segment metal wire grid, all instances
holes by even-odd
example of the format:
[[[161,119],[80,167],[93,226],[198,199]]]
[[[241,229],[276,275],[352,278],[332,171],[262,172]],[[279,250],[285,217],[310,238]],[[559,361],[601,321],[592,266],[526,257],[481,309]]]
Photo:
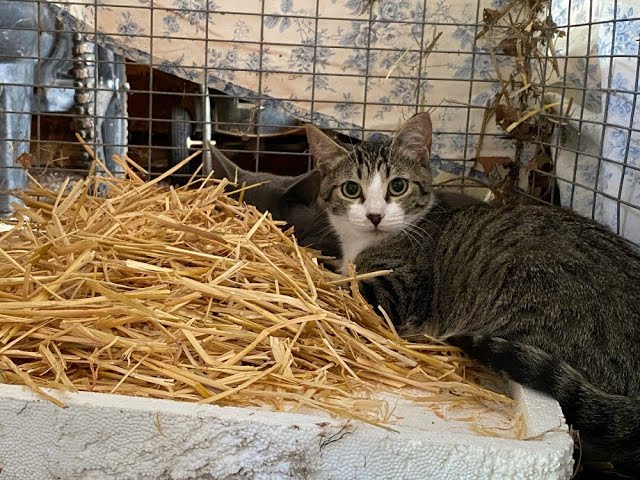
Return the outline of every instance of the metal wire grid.
[[[588,208],[583,207],[581,213],[597,219],[596,210],[600,198],[615,203],[615,218],[608,217],[605,222],[619,234],[625,233],[636,243],[640,243],[640,221],[632,226],[634,232],[621,232],[621,211],[626,209],[640,220],[640,191],[633,201],[623,200],[623,188],[632,175],[640,179],[640,161],[636,164],[631,163],[632,141],[640,142],[640,118],[638,97],[640,86],[640,16],[630,10],[631,15],[622,15],[619,0],[612,1],[611,16],[596,19],[594,2],[588,2],[588,18],[582,22],[573,21],[575,0],[565,0],[566,10],[566,23],[557,26],[566,33],[563,46],[559,46],[559,60],[562,67],[562,78],[566,81],[570,76],[569,68],[572,62],[580,62],[581,73],[578,84],[563,85],[560,91],[560,103],[564,106],[567,100],[577,99],[579,107],[570,112],[561,110],[549,116],[560,126],[558,135],[551,139],[538,138],[539,145],[553,148],[553,170],[547,172],[536,169],[532,174],[552,178],[555,182],[564,184],[568,192],[567,206],[575,208],[576,191],[581,191],[591,197]],[[613,61],[626,60],[633,66],[628,83],[632,88],[616,88],[613,81]],[[613,131],[620,133],[625,137],[622,158],[613,158],[607,154],[608,134]],[[592,46],[595,42],[594,28],[606,26],[611,29],[611,43],[609,48],[592,53]],[[588,95],[604,95],[601,120],[587,118],[585,106]],[[623,120],[610,118],[612,99],[620,96],[628,98],[628,109],[627,124]],[[603,188],[601,175],[605,164],[620,168],[618,182],[613,195],[610,188]],[[618,53],[621,41],[616,34],[617,29],[634,26],[636,43],[631,47],[627,44],[626,52]],[[604,70],[607,81],[598,86],[590,85],[589,79],[590,71],[604,60],[610,67]],[[586,52],[582,54],[569,54],[568,49],[573,35],[582,34],[586,28]],[[586,147],[584,129],[596,126],[602,129],[596,149]],[[559,159],[562,154],[572,156],[571,177],[564,176],[557,171]],[[595,177],[585,181],[578,178],[580,168],[591,160],[595,161]],[[566,135],[575,135],[574,146],[567,145]],[[573,121],[578,127],[569,132],[564,127]],[[544,97],[550,86],[542,82],[540,86]],[[551,59],[545,65],[545,79],[550,68]],[[552,14],[550,7],[548,13]]]
[[[154,115],[154,97],[173,97],[177,100],[183,100],[190,97],[195,100],[202,102],[207,102],[201,93],[161,91],[154,83],[154,78],[158,74],[153,70],[164,67],[163,63],[157,63],[149,62],[148,85],[144,88],[133,88],[129,90],[130,98],[140,94],[148,95],[148,112],[143,116],[129,115],[129,122],[146,122],[148,126],[148,135],[145,142],[129,142],[129,147],[149,151],[147,167],[150,172],[154,172],[154,166],[150,163],[153,152],[159,150],[176,149],[180,147],[163,146],[157,145],[153,135],[154,131],[158,124],[168,123],[172,120]],[[435,107],[465,110],[479,110],[483,108],[475,105],[450,105],[444,106],[440,104],[426,103],[421,99],[420,84],[418,84],[414,103],[406,102],[400,103],[388,102],[384,105],[388,107],[399,106],[411,106],[416,108],[426,108]],[[32,144],[53,143],[60,145],[74,145],[75,139],[71,136],[51,142],[43,140],[40,119],[46,112],[36,111],[32,112],[36,118],[36,129]],[[467,27],[471,29],[477,28],[477,23],[459,24],[425,21],[419,24],[405,21],[390,21],[389,23],[416,25],[421,26],[421,41],[424,41],[426,29],[433,27]],[[468,79],[454,79],[447,77],[431,77],[430,81],[461,82],[468,83],[468,90],[467,99],[471,98],[474,83],[492,83],[496,80],[472,77]],[[364,120],[367,108],[377,104],[366,99],[366,83],[373,79],[385,78],[384,76],[371,73],[367,70],[364,75],[365,87],[365,97],[362,101],[354,100],[350,102],[355,106],[361,106]],[[258,108],[264,99],[264,94],[261,87],[263,76],[266,72],[260,63],[258,70],[260,86],[256,95],[245,95],[242,100],[255,102]],[[475,63],[475,56],[481,54],[472,49],[465,51],[442,48],[435,48],[433,54],[466,54],[472,56],[472,70]],[[254,168],[259,169],[259,159],[261,155],[271,155],[279,152],[261,151],[258,143],[258,148],[251,150],[226,150],[230,153],[250,152],[255,154],[256,160]],[[380,47],[372,48],[369,42],[366,47],[367,51],[407,53],[405,49],[386,47]],[[221,71],[228,70],[240,71],[246,69],[236,66],[231,67],[207,67],[203,69],[205,77],[213,70]],[[301,96],[300,100],[310,102],[312,118],[315,110],[315,81],[310,95],[307,99]],[[213,40],[205,37],[203,44],[204,52],[209,52],[209,46],[221,42],[227,42],[231,39]],[[465,141],[463,158],[442,158],[446,160],[466,161],[468,146],[469,142]],[[149,10],[154,15],[153,1],[149,6],[131,6],[131,10]],[[470,117],[467,113],[465,123],[465,138],[475,134],[469,130]],[[40,28],[41,33],[55,33],[74,32],[64,28],[53,31]],[[260,50],[260,59],[262,59],[265,46],[262,30],[261,39],[257,44]],[[200,13],[203,11],[183,8],[170,9],[182,13]],[[297,75],[299,72],[293,70],[279,69],[278,73],[285,75]],[[75,113],[50,113],[54,117],[75,117]],[[296,43],[282,43],[290,47],[307,47],[307,45]],[[22,58],[38,61],[43,60],[40,51],[37,56]],[[340,77],[349,77],[353,75],[334,72],[329,76]],[[52,86],[43,82],[33,85],[34,88],[44,88]],[[435,133],[442,135],[458,134],[458,131],[441,131]],[[232,11],[216,10],[215,15],[234,14]],[[149,56],[154,58],[153,42],[149,42]],[[352,47],[340,45],[332,45],[331,49],[349,49]],[[141,34],[137,36],[152,39],[154,36],[153,29],[148,35]],[[208,8],[205,12],[207,23],[212,13]],[[96,31],[83,29],[82,33],[93,35]],[[399,79],[415,80],[415,77],[395,76]],[[360,128],[359,134],[374,131],[370,129]],[[209,95],[210,98],[227,97],[216,93]],[[356,133],[351,129],[343,129],[343,133],[350,134]],[[186,71],[195,69],[189,66],[185,65],[180,67]],[[323,20],[345,20],[339,17],[325,18]],[[480,3],[476,10],[476,20],[478,20],[480,10]],[[191,40],[190,38],[175,36],[176,40]],[[25,83],[7,83],[7,85],[23,86]],[[263,1],[262,12],[258,14],[245,14],[265,16]],[[114,117],[102,116],[97,115],[96,118],[113,119]],[[93,90],[96,94],[103,89],[96,86]],[[101,7],[108,7],[110,3],[102,2]],[[420,64],[418,70],[422,71],[422,57],[420,57]],[[319,20],[319,16],[316,11],[316,27]],[[205,123],[198,120],[193,120],[194,124]],[[385,132],[392,133],[395,128],[390,128]],[[3,138],[4,141],[15,141],[15,139]],[[374,23],[371,14],[368,23]],[[69,56],[65,60],[72,62],[73,58]],[[19,1],[29,3],[41,3],[22,0]],[[316,76],[315,66],[311,75]],[[250,41],[243,42],[239,43],[256,44]],[[420,53],[419,49],[408,51]],[[100,60],[96,60],[96,65],[100,66]],[[426,12],[426,2],[422,12]],[[19,30],[19,28],[11,28],[7,30]],[[317,2],[317,11],[321,2]],[[119,36],[113,32],[110,36]],[[279,45],[272,41],[270,45]],[[125,146],[118,144],[111,144],[115,146]],[[307,156],[305,152],[299,156]],[[34,158],[37,163],[39,158]],[[290,17],[296,18],[295,14]]]
[[[481,118],[486,106],[472,103],[476,86],[497,85],[496,79],[476,74],[476,65],[490,53],[479,49],[476,37],[484,6],[491,5],[479,0],[470,22],[431,21],[428,13],[430,0],[422,0],[422,18],[418,21],[384,20],[388,23],[420,29],[420,43],[411,49],[374,45],[369,34],[365,46],[364,95],[361,100],[353,99],[349,103],[362,111],[361,126],[334,129],[355,139],[381,129],[366,129],[367,110],[383,104],[367,97],[370,82],[383,79],[386,74],[369,70],[369,58],[372,53],[388,52],[399,56],[416,53],[420,59],[415,75],[395,74],[394,78],[418,81],[413,101],[385,102],[384,107],[436,108],[464,113],[458,129],[443,129],[434,124],[436,136],[464,136],[460,155],[440,157],[441,162],[454,162],[462,166],[463,177],[469,174],[471,165],[475,163],[473,148],[480,133],[474,118]],[[205,111],[211,100],[230,98],[230,94],[217,91],[207,91],[196,84],[165,76],[166,62],[156,60],[153,39],[158,35],[153,18],[161,13],[153,0],[144,4],[128,5],[127,12],[134,20],[138,12],[151,18],[149,33],[136,33],[137,38],[148,38],[147,78],[140,78],[140,68],[132,75],[132,64],[125,49],[123,57],[109,62],[96,59],[94,65],[121,63],[128,67],[130,87],[128,91],[128,141],[103,145],[125,149],[154,176],[168,168],[167,153],[173,150],[184,150],[184,146],[171,145],[162,134],[172,122],[162,102],[178,104],[190,102]],[[264,90],[265,76],[275,72],[264,64],[266,50],[276,46],[311,49],[316,60],[321,21],[356,21],[368,26],[369,32],[377,21],[372,8],[366,17],[353,18],[321,16],[321,4],[327,0],[317,0],[313,16],[289,14],[283,15],[292,21],[297,18],[313,22],[313,43],[265,41],[265,24],[270,13],[270,2],[262,1],[259,11],[243,12],[243,16],[260,18],[259,40],[241,40],[229,38],[210,38],[208,28],[200,40],[173,34],[172,39],[188,41],[196,48],[202,48],[205,56],[204,68],[173,62],[172,69],[181,71],[182,77],[207,79],[213,74],[221,74],[225,71],[252,71],[258,74],[258,92],[241,95],[243,101],[253,102],[257,110],[267,101],[292,99],[274,97]],[[19,0],[6,3],[35,5],[38,40],[35,54],[21,56],[20,62],[35,62],[35,82],[3,81],[4,87],[28,87],[41,94],[45,89],[60,86],[60,79],[43,78],[39,73],[46,58],[43,44],[45,35],[86,34],[88,41],[109,49],[104,33],[96,31],[99,8],[94,9],[93,27],[82,26],[73,28],[59,19],[53,27],[44,25],[43,12],[51,6],[46,0]],[[61,154],[78,146],[71,131],[52,139],[44,127],[45,121],[70,122],[79,116],[72,109],[64,112],[46,112],[38,101],[34,103],[29,112],[33,118],[30,139],[33,166],[73,174],[86,173],[87,163],[65,161],[52,163],[44,159],[43,148],[56,147]],[[256,125],[254,141],[241,147],[223,148],[224,153],[251,155],[251,161],[244,164],[256,170],[269,170],[294,174],[310,168],[311,164],[304,146],[292,149],[264,148],[264,139]],[[571,185],[571,207],[576,188],[590,190],[594,197],[601,196],[617,202],[617,227],[619,232],[621,205],[638,210],[640,206],[622,199],[622,180],[617,197],[598,187],[598,179],[593,186],[581,184],[575,174],[581,158],[592,153],[581,151],[579,138],[577,148],[566,147],[558,134],[554,139],[540,139],[539,144],[554,149],[554,167],[562,151],[575,154],[574,178],[561,178],[555,168],[551,171],[534,170],[532,174],[549,177]],[[605,128],[616,128],[626,131],[631,143],[631,135],[639,133],[635,116],[637,91],[613,91],[610,69],[606,96],[601,145],[605,144]],[[230,42],[249,45],[258,51],[258,65],[252,70],[240,65],[210,66],[208,55],[217,45]],[[239,12],[218,7],[210,0],[198,2],[194,0],[173,8],[162,7],[161,12],[201,15],[207,26],[214,17],[219,23]],[[454,29],[465,28],[474,33],[474,40],[467,49],[451,48],[445,43],[436,44],[427,63],[423,51],[434,30]],[[466,78],[431,75],[429,65],[452,55],[470,55],[470,75]],[[615,94],[633,95],[633,109],[629,126],[607,123],[606,112],[610,97]],[[421,89],[423,78],[433,83],[446,82],[452,84],[452,95],[461,103],[431,102]],[[565,55],[560,58],[565,79],[569,62],[582,58],[586,63],[583,85],[571,85],[571,96],[578,92],[584,97],[590,89],[586,82],[589,64],[602,59],[602,55]],[[590,13],[589,22],[560,24],[569,43],[573,29],[587,27],[591,39],[591,29],[599,23],[612,23],[614,29],[618,23],[638,21],[638,17],[595,20]],[[319,74],[315,61],[312,70],[303,74],[313,77],[310,91],[298,92],[297,99],[309,104],[310,118],[314,119],[318,103],[315,78]],[[2,166],[0,176],[7,177],[6,170],[22,168],[14,162],[27,147],[22,138],[7,136],[5,128],[0,141],[17,146],[13,161]],[[607,162],[620,166],[624,175],[640,170],[628,161],[628,151],[623,159],[604,158],[602,145],[596,162]],[[560,125],[571,120],[579,122],[579,133],[585,124],[598,122],[585,118],[583,109],[576,114],[553,114],[553,120]],[[35,29],[18,24],[5,25],[1,28],[5,34]],[[212,127],[212,121],[195,118],[190,123],[207,133]],[[279,68],[276,72],[284,78],[302,74],[293,69]],[[72,66],[77,59],[71,50],[58,59]],[[354,78],[353,74],[334,71],[323,75],[335,78]],[[634,55],[615,53],[613,41],[608,59],[634,57]],[[15,61],[17,55],[0,52],[0,63]],[[284,167],[275,165],[271,158],[281,160],[284,154],[291,160]],[[108,38],[130,38],[130,33],[108,32]],[[353,50],[353,45],[330,44],[332,50]],[[95,119],[118,121],[119,115],[96,115]],[[99,93],[110,89],[94,85],[92,89],[95,103]],[[25,114],[23,110],[5,109],[2,115]],[[569,88],[561,88],[562,104],[569,93]],[[99,7],[122,7],[122,5],[100,2]],[[500,137],[502,132],[490,131],[485,136]],[[395,124],[383,131],[391,134],[395,129]],[[81,2],[64,2],[68,5],[86,5]],[[547,86],[542,81],[539,86],[546,93]],[[275,124],[263,124],[262,127],[279,127]],[[571,13],[572,0],[566,0]],[[636,71],[636,86],[638,82],[639,67]],[[231,125],[219,121],[218,126]],[[595,216],[595,201],[591,215]]]

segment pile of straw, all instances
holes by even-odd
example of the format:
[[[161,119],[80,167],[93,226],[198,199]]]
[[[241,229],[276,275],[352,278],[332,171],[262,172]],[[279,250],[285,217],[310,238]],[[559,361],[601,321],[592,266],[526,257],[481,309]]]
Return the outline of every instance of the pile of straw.
[[[93,175],[69,188],[63,184],[58,193],[36,185],[20,195],[26,206],[18,208],[14,227],[0,236],[0,382],[27,385],[62,407],[63,402],[41,389],[47,387],[72,391],[102,392],[238,406],[263,406],[290,412],[307,406],[381,425],[390,419],[391,408],[375,396],[375,391],[390,391],[431,401],[458,400],[510,405],[510,399],[474,384],[482,372],[471,369],[456,349],[436,343],[418,344],[405,342],[360,297],[354,282],[324,270],[311,251],[298,247],[291,232],[282,232],[276,223],[252,207],[237,203],[224,193],[226,183],[208,179],[178,189],[158,187],[161,178],[145,183],[138,174],[145,171],[131,161],[123,163],[128,180]]]

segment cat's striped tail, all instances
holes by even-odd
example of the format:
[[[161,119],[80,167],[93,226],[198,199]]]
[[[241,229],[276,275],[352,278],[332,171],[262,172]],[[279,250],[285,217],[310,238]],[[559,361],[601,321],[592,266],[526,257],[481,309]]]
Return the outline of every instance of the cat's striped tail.
[[[448,342],[459,347],[470,357],[494,371],[505,375],[512,380],[533,389],[547,394],[559,402],[569,425],[579,432],[581,439],[614,463],[618,463],[639,472],[640,468],[640,398],[607,394],[590,384],[583,375],[568,364],[533,346],[495,337],[483,336],[461,335],[448,338]]]

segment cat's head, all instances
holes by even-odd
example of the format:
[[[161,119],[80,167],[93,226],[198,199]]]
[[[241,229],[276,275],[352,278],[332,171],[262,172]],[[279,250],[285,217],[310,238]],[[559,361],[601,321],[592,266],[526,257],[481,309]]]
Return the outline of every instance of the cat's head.
[[[432,206],[434,200],[431,188],[432,178],[429,167],[432,131],[430,116],[426,112],[415,115],[404,124],[391,141],[382,143],[364,142],[357,146],[345,147],[337,143],[313,125],[307,125],[307,137],[317,168],[321,175],[319,201],[328,211],[332,223],[341,236],[347,235],[352,238],[362,235],[384,235],[398,231],[413,222]]]
[[[301,245],[308,246],[321,251],[324,256],[340,257],[339,244],[322,210],[316,202],[320,185],[320,174],[317,169],[297,176],[282,176],[261,172],[253,172],[240,168],[214,146],[210,145],[214,177],[218,179],[225,178],[240,185],[261,185],[244,190],[243,201],[254,206],[261,212],[269,211],[273,219],[286,222],[288,227],[293,226],[297,238]],[[236,186],[228,186],[229,191],[237,190]],[[238,198],[239,194],[231,194],[232,197]]]
[[[301,223],[302,219],[312,217],[317,208],[316,204],[319,188],[319,172],[315,170],[298,176],[283,176],[262,172],[253,172],[240,168],[215,147],[210,147],[213,171],[213,177],[219,179],[226,178],[239,186],[243,184],[256,186],[244,190],[243,199],[245,203],[253,205],[261,212],[269,211],[275,220],[281,220],[295,226]],[[237,198],[239,194],[231,195]]]

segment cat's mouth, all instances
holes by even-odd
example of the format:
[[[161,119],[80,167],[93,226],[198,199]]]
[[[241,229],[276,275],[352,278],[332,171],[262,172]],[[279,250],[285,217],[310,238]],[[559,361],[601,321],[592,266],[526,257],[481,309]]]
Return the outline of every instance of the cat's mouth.
[[[372,226],[366,226],[365,225],[364,230],[371,235],[376,237],[380,236],[384,236],[394,232],[395,231],[393,228],[389,228],[385,226],[379,227],[381,226],[376,226],[370,225]]]

